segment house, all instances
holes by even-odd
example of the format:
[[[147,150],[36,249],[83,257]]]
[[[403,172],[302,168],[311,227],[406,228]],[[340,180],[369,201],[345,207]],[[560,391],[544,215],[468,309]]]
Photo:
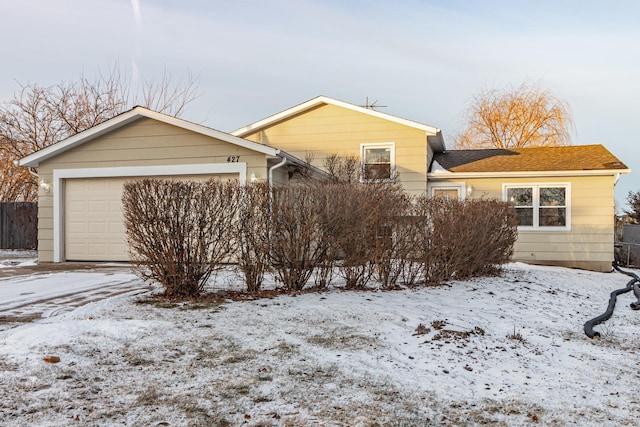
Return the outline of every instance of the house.
[[[409,194],[447,195],[453,197],[493,197],[512,202],[521,222],[514,260],[608,271],[613,255],[613,188],[619,175],[630,171],[601,145],[514,150],[446,150],[441,130],[434,127],[326,97],[320,96],[227,134],[213,129],[137,107],[97,126],[21,159],[19,165],[36,168],[40,177],[39,240],[40,260],[44,262],[127,260],[127,254],[120,203],[123,182],[142,177],[177,177],[182,179],[229,178],[244,182],[249,179],[266,180],[275,184],[286,184],[300,167],[319,175],[325,160],[329,155],[353,156],[361,161],[361,182],[385,180],[399,182]]]
[[[129,180],[150,177],[168,177],[186,179],[205,179],[214,177],[245,182],[249,179],[268,180],[275,183],[288,182],[290,168],[306,166],[304,162],[281,150],[236,137],[226,133],[139,107],[136,107],[105,122],[19,160],[19,165],[37,169],[40,180],[38,214],[38,249],[40,262],[87,261],[127,261],[128,255],[121,205],[123,183]]]
[[[609,272],[613,255],[614,233],[614,186],[621,174],[630,173],[627,167],[601,145],[576,146],[502,150],[446,150],[440,129],[324,97],[318,97],[232,132],[236,136],[266,145],[280,148],[300,158],[306,158],[311,152],[314,166],[321,168],[323,160],[331,153],[358,157],[361,162],[361,179],[366,182],[369,163],[386,166],[387,177],[401,183],[408,192],[415,195],[428,194],[463,198],[476,197],[494,198],[514,203],[520,222],[518,239],[515,247],[514,260],[540,264],[557,265]]]

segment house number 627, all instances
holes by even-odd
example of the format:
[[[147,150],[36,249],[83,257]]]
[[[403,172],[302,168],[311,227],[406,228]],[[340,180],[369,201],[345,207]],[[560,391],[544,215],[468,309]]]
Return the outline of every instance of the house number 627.
[[[231,163],[239,162],[239,160],[240,156],[228,156],[227,161],[228,162],[233,162]]]

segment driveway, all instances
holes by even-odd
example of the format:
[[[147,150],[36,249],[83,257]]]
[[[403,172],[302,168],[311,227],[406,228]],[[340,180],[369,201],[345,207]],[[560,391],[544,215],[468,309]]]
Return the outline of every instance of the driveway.
[[[76,263],[46,264],[38,265],[30,261],[17,262],[4,260],[0,271],[0,332],[28,322],[50,317],[71,311],[78,307],[113,296],[125,294],[135,295],[149,292],[151,288],[134,275],[127,264],[116,265],[110,264]]]

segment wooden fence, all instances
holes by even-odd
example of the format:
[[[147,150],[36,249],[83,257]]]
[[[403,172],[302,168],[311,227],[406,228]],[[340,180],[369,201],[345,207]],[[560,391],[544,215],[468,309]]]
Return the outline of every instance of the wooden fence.
[[[37,249],[37,226],[38,222],[37,213],[37,202],[2,202],[0,205],[0,249]]]

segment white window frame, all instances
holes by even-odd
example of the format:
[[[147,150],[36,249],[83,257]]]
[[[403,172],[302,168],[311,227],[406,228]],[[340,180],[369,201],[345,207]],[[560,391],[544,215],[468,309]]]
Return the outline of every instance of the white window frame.
[[[544,183],[537,182],[535,183],[513,183],[503,184],[503,200],[509,202],[507,194],[508,189],[513,188],[532,188],[533,206],[533,226],[518,226],[518,231],[542,231],[547,232],[551,231],[562,232],[571,231],[571,184],[566,182],[552,182]],[[540,188],[559,188],[565,188],[565,226],[539,226],[540,198]]]
[[[395,180],[396,176],[395,151],[395,142],[380,142],[376,143],[364,143],[360,145],[360,183],[375,182],[390,182]],[[365,150],[368,148],[390,148],[390,178],[386,179],[365,179]]]
[[[430,197],[435,197],[435,190],[457,190],[458,194],[458,200],[465,200],[467,191],[466,183],[445,182],[433,183],[430,182],[428,185],[428,193]]]

